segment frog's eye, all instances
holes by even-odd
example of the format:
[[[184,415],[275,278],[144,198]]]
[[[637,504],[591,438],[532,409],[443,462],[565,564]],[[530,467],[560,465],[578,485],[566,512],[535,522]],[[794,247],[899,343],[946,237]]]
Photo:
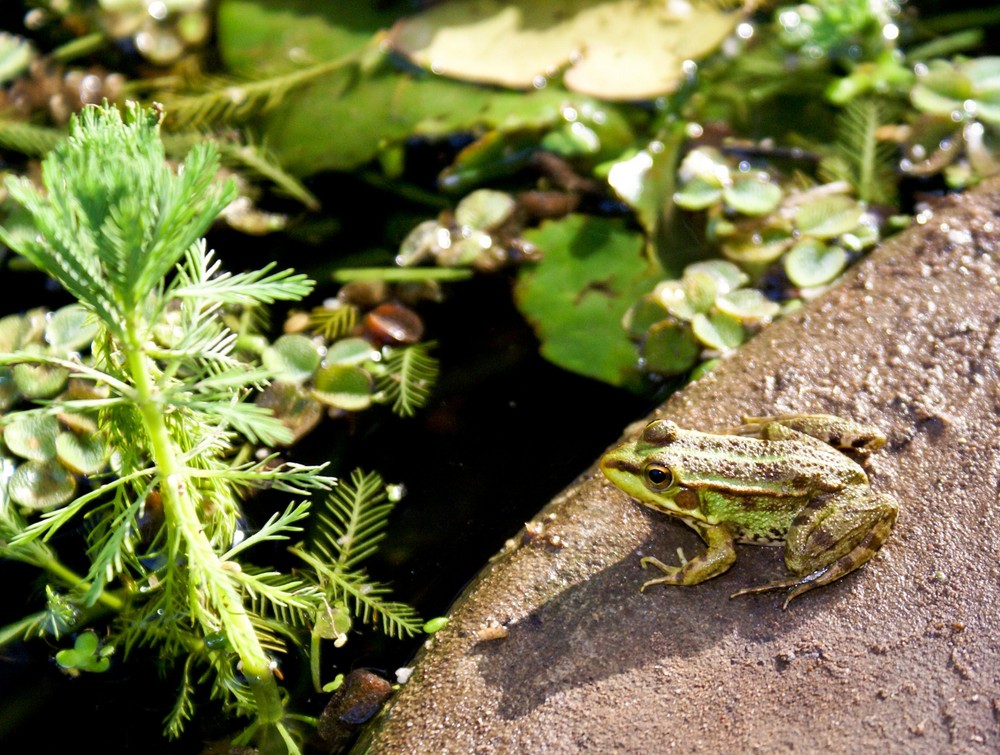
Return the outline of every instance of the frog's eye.
[[[673,481],[673,475],[669,468],[659,463],[650,463],[645,468],[644,473],[647,484],[651,489],[658,490],[662,490],[669,487]]]

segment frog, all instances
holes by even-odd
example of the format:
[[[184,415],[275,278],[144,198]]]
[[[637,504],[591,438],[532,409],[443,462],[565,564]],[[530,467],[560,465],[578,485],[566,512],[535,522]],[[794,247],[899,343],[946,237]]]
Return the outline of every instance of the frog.
[[[668,565],[649,555],[640,560],[640,566],[658,568],[664,575],[644,582],[641,592],[655,585],[696,585],[726,572],[736,560],[735,542],[783,547],[790,578],[736,591],[731,597],[787,588],[783,609],[801,594],[832,582],[865,565],[886,541],[900,509],[893,495],[873,491],[862,461],[885,445],[886,437],[877,427],[830,414],[794,413],[743,417],[743,425],[713,433],[684,429],[670,419],[655,419],[647,424],[639,437],[609,449],[600,460],[601,471],[618,488],[647,507],[677,518],[693,529],[706,544],[706,551],[687,560],[679,548],[680,565]]]

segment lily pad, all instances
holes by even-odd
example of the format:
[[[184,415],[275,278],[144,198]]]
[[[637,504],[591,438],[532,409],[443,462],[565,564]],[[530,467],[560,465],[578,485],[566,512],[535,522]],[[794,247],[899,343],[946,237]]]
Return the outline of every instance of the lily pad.
[[[16,455],[25,459],[40,461],[52,459],[56,453],[56,436],[59,430],[58,423],[54,416],[35,413],[26,413],[18,416],[3,429],[3,440],[10,451]]]
[[[745,323],[754,323],[765,322],[776,316],[780,310],[780,305],[767,299],[762,292],[756,289],[739,289],[720,295],[716,300],[716,309]]]
[[[367,340],[360,338],[344,338],[332,344],[328,349],[325,359],[328,364],[349,365],[359,365],[377,358],[378,352]]]
[[[69,375],[69,371],[61,367],[45,364],[20,363],[13,366],[12,373],[14,381],[19,391],[24,397],[34,399],[49,398],[59,393],[66,384]]]
[[[705,209],[714,205],[723,197],[724,189],[722,183],[713,177],[706,178],[702,177],[696,177],[689,181],[678,191],[674,195],[674,203],[683,209],[691,211],[697,211]]]
[[[672,319],[667,319],[655,324],[650,328],[641,350],[642,368],[652,373],[667,376],[679,375],[688,371],[697,363],[702,347],[695,337],[690,326]]]
[[[504,192],[486,189],[481,189],[471,193],[460,201],[455,209],[455,221],[459,226],[463,226],[484,231],[492,231],[503,225],[512,215],[516,207],[516,202],[512,196]]]
[[[525,233],[525,238],[542,252],[540,263],[521,268],[515,291],[518,307],[533,326],[542,343],[541,351],[546,358],[563,368],[613,384],[633,388],[639,387],[635,348],[620,325],[629,305],[651,290],[662,271],[651,265],[642,254],[643,238],[615,220],[577,215],[571,215],[557,221],[551,221]]]
[[[34,509],[48,509],[65,503],[73,497],[76,489],[76,478],[60,463],[54,459],[46,461],[27,461],[19,465],[8,482],[8,492],[12,500],[21,505]]]
[[[349,411],[361,411],[372,404],[373,378],[367,371],[355,366],[334,364],[321,368],[316,375],[312,395],[322,403]]]
[[[296,334],[280,336],[270,347],[265,349],[262,355],[262,362],[268,369],[273,370],[278,380],[299,384],[309,379],[320,365],[320,354],[316,347],[308,337]]]
[[[652,325],[668,317],[668,312],[659,298],[651,294],[647,294],[640,298],[626,313],[623,319],[623,326],[631,340],[641,340]]]
[[[724,191],[725,202],[734,210],[745,215],[756,216],[769,214],[779,206],[783,196],[783,192],[780,186],[767,179],[754,176],[738,176]]]
[[[833,238],[856,229],[864,211],[863,207],[852,198],[843,195],[821,196],[800,206],[795,216],[796,227],[802,234],[819,239]]]
[[[104,467],[108,457],[108,449],[104,442],[96,436],[86,436],[82,437],[72,432],[61,432],[56,436],[55,445],[57,458],[68,468],[76,474],[85,475],[96,474]]]
[[[90,315],[84,307],[75,304],[63,307],[53,313],[46,324],[45,337],[50,346],[59,352],[77,351],[89,347],[98,332],[98,326],[95,318]]]
[[[846,251],[841,247],[812,240],[804,240],[795,246],[782,260],[786,274],[792,283],[802,288],[809,288],[829,283],[841,273],[846,266],[848,257]]]
[[[685,78],[684,61],[698,59],[715,50],[743,18],[741,12],[725,13],[717,2],[651,3],[640,0],[469,0],[442,2],[395,26],[390,36],[393,48],[432,72],[466,80],[528,90],[561,71],[566,88],[610,100],[648,99],[674,91]]]
[[[724,260],[707,260],[693,263],[685,267],[684,276],[696,274],[705,274],[714,280],[716,289],[719,295],[722,295],[739,288],[749,282],[749,276],[737,266],[731,262]]]
[[[725,313],[717,312],[706,315],[701,313],[693,319],[691,325],[694,335],[707,347],[721,351],[727,351],[733,349],[742,344],[746,335],[740,320]]]

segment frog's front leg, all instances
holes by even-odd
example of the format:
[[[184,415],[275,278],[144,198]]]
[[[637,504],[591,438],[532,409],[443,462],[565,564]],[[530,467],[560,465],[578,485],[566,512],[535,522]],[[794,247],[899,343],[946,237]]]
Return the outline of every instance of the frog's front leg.
[[[738,434],[751,435],[769,440],[801,440],[803,435],[842,450],[851,450],[863,456],[878,450],[886,443],[886,436],[876,427],[832,415],[822,414],[787,414],[758,417],[743,416],[744,425],[737,429]]]
[[[807,591],[834,581],[863,565],[878,551],[894,525],[898,511],[898,505],[894,498],[888,495],[872,493],[868,488],[844,490],[836,493],[817,495],[792,521],[786,537],[786,566],[797,576],[793,579],[738,591],[733,596],[789,587],[793,587],[784,603],[785,608],[791,600]]]
[[[663,577],[647,581],[641,586],[641,592],[650,586],[659,584],[670,585],[695,585],[725,572],[736,561],[736,554],[733,535],[725,525],[710,525],[691,518],[684,521],[695,530],[708,546],[704,553],[684,562],[680,567],[669,566],[652,557],[641,558],[640,563],[644,569],[649,564],[663,571]]]

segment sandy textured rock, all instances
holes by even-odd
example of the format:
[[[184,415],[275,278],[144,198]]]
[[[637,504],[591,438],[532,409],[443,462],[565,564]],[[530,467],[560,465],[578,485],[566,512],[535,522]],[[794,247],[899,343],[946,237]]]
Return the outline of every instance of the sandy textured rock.
[[[899,520],[887,544],[864,569],[798,599],[784,612],[781,592],[728,599],[734,590],[785,576],[781,549],[738,545],[738,561],[725,575],[695,587],[637,590],[650,573],[640,570],[639,557],[648,553],[670,561],[679,545],[691,554],[703,548],[690,530],[632,502],[591,469],[538,515],[545,532],[523,537],[495,559],[453,607],[451,625],[426,644],[414,672],[373,735],[374,752],[659,752],[780,751],[997,752],[1000,748],[1000,351],[1000,182],[994,181],[964,198],[943,200],[929,219],[879,248],[832,291],[762,333],[711,374],[672,397],[658,412],[689,428],[710,429],[734,425],[742,414],[821,410],[872,422],[885,429],[891,441],[868,465],[874,489],[893,493],[902,505]],[[506,639],[486,639],[494,622],[506,627]]]

